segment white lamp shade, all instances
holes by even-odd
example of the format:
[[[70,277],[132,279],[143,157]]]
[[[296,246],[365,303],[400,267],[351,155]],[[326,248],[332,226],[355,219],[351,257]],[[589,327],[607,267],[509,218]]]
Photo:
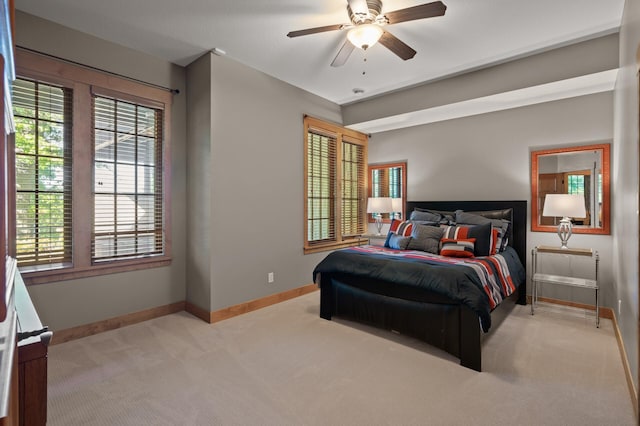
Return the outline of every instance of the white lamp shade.
[[[372,197],[368,198],[367,213],[388,213],[392,211],[392,198],[388,197]]]
[[[364,50],[374,45],[381,37],[384,31],[379,25],[373,24],[361,24],[350,30],[347,34],[347,38],[354,46]]]
[[[392,198],[392,211],[395,212],[402,212],[403,205],[402,200],[402,198]]]
[[[581,218],[586,217],[586,211],[584,197],[583,195],[575,194],[547,194],[544,203],[543,216],[556,217],[562,217]]]

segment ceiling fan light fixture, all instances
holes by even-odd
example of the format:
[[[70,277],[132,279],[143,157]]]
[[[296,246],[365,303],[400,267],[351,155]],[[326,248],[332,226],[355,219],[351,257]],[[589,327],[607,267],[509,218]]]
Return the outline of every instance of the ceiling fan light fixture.
[[[347,35],[348,40],[356,47],[365,50],[377,43],[381,36],[383,35],[384,31],[379,25],[373,24],[361,24],[350,30]]]

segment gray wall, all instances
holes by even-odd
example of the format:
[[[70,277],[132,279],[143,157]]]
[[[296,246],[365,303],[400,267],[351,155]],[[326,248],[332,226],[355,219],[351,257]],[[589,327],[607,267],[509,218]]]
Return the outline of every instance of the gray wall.
[[[187,239],[186,300],[207,311],[211,311],[210,297],[211,293],[211,281],[210,236],[212,227],[211,214],[211,137],[212,133],[211,122],[211,55],[207,54],[187,66],[187,81],[189,82],[187,92],[187,119],[188,123],[187,138],[188,143],[187,178],[187,219],[188,224]]]
[[[201,178],[209,187],[189,185],[189,253],[206,253],[210,263],[210,270],[201,272],[203,280],[193,284],[188,280],[187,300],[205,309],[212,311],[312,283],[312,269],[326,254],[303,255],[303,208],[303,113],[334,122],[340,122],[340,109],[337,105],[245,66],[228,58],[207,54],[189,67],[189,85],[197,84],[197,88],[190,88],[188,106],[190,113],[199,104],[210,86],[210,120],[200,122],[189,137],[189,182]],[[204,284],[209,273],[210,300],[203,300],[207,293],[199,290]],[[211,135],[208,147],[200,137],[209,130]],[[190,239],[195,232],[208,233],[207,238]],[[267,284],[267,275],[271,271],[275,276],[275,283]],[[209,177],[205,173],[200,162],[210,164]],[[209,82],[201,73],[207,68],[211,69]],[[198,227],[202,220],[208,221],[208,229]],[[197,83],[190,78],[198,69]],[[198,92],[198,98],[191,98],[192,92]],[[198,142],[192,139],[198,134]]]
[[[160,59],[66,28],[45,20],[16,11],[16,45],[28,48],[160,85],[179,89],[182,94],[174,96],[174,102],[172,106],[171,139],[172,232],[173,260],[170,266],[146,270],[30,286],[29,291],[43,322],[54,330],[64,329],[150,308],[185,300],[185,246],[186,216],[185,212],[186,196],[186,115],[185,70]]]
[[[638,384],[638,249],[639,236],[638,231],[638,129],[639,114],[638,109],[638,83],[636,54],[640,41],[640,3],[636,1],[626,0],[620,36],[620,68],[615,93],[615,143],[613,176],[612,180],[615,191],[613,210],[613,227],[614,243],[613,248],[615,285],[613,298],[621,301],[621,308],[618,314],[619,325],[637,390]]]

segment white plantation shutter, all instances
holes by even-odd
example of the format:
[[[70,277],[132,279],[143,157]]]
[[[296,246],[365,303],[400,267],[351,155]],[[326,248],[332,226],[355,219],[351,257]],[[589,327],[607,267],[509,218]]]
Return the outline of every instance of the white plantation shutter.
[[[93,94],[94,184],[94,223],[92,239],[92,259],[94,263],[129,258],[136,258],[164,254],[162,162],[163,110],[133,102]]]

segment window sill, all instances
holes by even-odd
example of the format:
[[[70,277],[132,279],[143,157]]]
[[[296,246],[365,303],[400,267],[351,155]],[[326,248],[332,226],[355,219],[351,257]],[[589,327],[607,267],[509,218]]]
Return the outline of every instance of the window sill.
[[[366,244],[368,244],[368,238],[356,238],[338,242],[334,242],[321,245],[311,246],[304,247],[304,254],[309,254],[321,252],[334,250],[342,248],[346,248]]]
[[[29,270],[30,268],[21,269],[21,273],[26,285],[42,284],[76,279],[97,276],[148,269],[171,265],[171,257],[164,256],[145,259],[139,259],[127,261],[121,261],[83,267],[74,267],[43,270]]]

